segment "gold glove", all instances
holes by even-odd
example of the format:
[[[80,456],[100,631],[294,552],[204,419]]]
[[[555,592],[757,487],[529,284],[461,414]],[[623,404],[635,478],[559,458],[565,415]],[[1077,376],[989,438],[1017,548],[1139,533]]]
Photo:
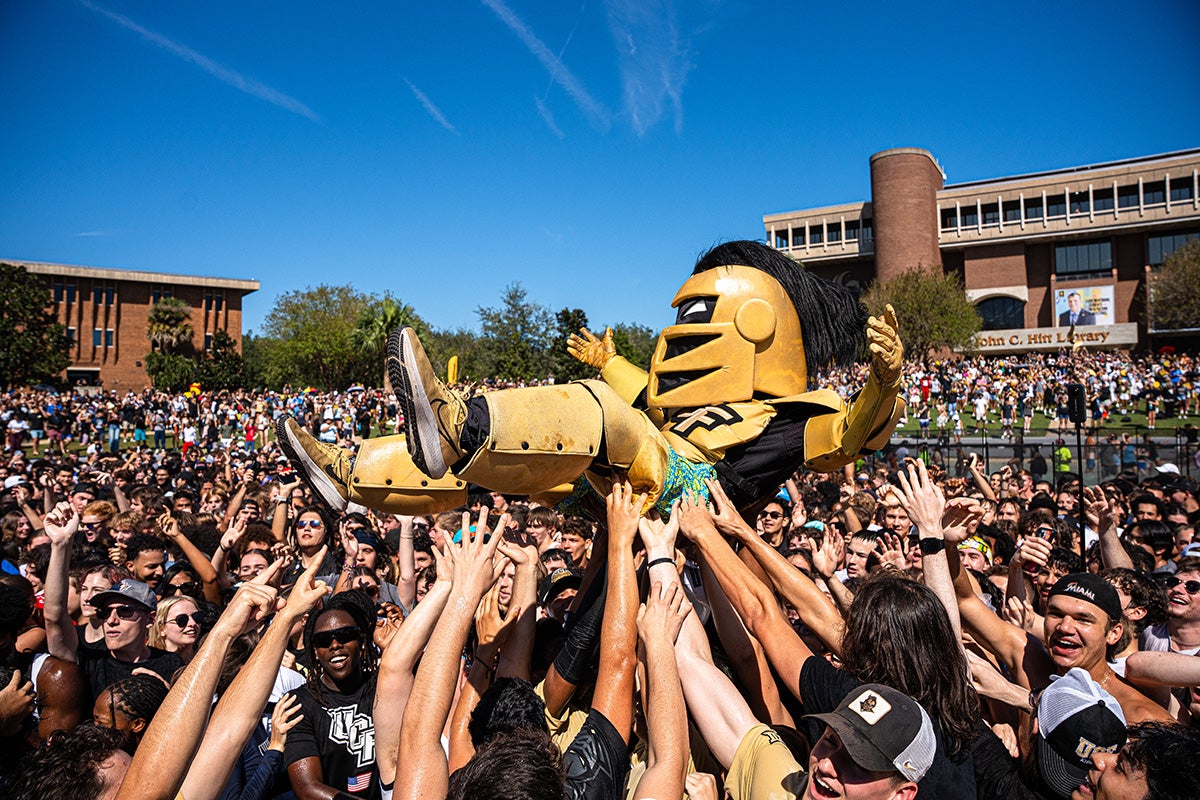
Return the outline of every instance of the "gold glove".
[[[606,328],[603,338],[599,339],[586,328],[581,329],[580,335],[571,334],[567,343],[568,352],[573,358],[598,370],[602,370],[609,361],[616,355],[616,351],[611,328]]]
[[[868,320],[867,335],[870,351],[872,355],[872,373],[882,387],[898,384],[901,376],[904,348],[897,332],[898,328],[894,308],[888,304],[882,317],[869,316]]]

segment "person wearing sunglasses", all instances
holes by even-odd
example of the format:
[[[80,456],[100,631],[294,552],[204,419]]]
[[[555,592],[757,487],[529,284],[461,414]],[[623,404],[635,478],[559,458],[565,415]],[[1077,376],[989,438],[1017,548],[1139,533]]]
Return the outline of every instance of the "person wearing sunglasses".
[[[790,512],[780,500],[772,499],[760,510],[757,516],[758,527],[763,537],[773,547],[779,548],[784,542],[790,521]]]
[[[155,622],[149,633],[150,646],[179,654],[185,663],[189,662],[195,653],[197,641],[201,633],[200,623],[203,617],[195,600],[185,594],[160,599],[155,615]]]
[[[1200,556],[1188,556],[1179,560],[1176,573],[1165,581],[1167,592],[1167,619],[1165,623],[1150,626],[1142,632],[1141,650],[1182,653],[1192,655],[1200,654]]]
[[[375,604],[363,593],[352,590],[331,596],[323,610],[310,612],[304,631],[305,657],[310,668],[307,683],[293,693],[302,708],[302,719],[286,739],[284,762],[293,788],[298,797],[352,796],[366,800],[378,800],[382,794],[375,759],[373,710],[378,652],[372,640],[376,617]]]
[[[312,505],[299,510],[292,525],[285,530],[286,511],[285,504],[279,503],[275,510],[275,529],[277,537],[285,534],[285,540],[297,558],[285,572],[283,581],[285,585],[292,583],[310,564],[328,540],[330,527],[322,511]],[[317,575],[337,574],[338,570],[338,563],[331,552],[326,552],[323,563],[318,569]]]

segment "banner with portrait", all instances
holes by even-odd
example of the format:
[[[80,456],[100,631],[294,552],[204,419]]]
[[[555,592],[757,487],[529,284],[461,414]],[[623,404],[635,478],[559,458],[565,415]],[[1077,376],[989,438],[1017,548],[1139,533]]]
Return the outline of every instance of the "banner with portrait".
[[[1082,286],[1054,290],[1054,318],[1057,327],[1069,327],[1073,324],[1077,327],[1096,325],[1115,325],[1115,311],[1114,286],[1106,286]]]

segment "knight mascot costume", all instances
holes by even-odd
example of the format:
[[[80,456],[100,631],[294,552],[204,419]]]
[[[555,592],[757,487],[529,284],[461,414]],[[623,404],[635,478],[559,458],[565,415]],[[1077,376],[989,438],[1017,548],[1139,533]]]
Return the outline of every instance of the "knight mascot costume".
[[[441,382],[411,328],[396,330],[388,340],[387,369],[406,421],[407,434],[365,440],[356,454],[317,441],[290,416],[281,417],[276,427],[281,446],[317,493],[339,511],[352,502],[391,513],[430,513],[463,504],[467,481],[502,493],[538,495],[572,483],[606,494],[613,481],[627,478],[664,515],[684,491],[707,495],[704,480],[714,477],[740,509],[772,496],[799,465],[828,473],[887,443],[905,407],[898,395],[903,349],[890,305],[882,318],[870,317],[851,290],[812,275],[781,252],[751,241],[721,244],[703,255],[673,299],[677,322],[660,333],[648,373],[615,353],[610,331],[599,339],[585,330],[568,343],[572,356],[598,369],[601,379],[491,392],[469,397]],[[810,380],[830,368],[848,366],[868,352],[872,364],[866,384],[846,402],[831,389],[810,387]]]

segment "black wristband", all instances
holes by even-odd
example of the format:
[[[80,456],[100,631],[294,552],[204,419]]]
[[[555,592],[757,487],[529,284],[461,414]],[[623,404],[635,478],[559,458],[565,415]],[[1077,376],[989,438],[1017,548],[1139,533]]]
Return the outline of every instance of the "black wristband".
[[[672,557],[661,557],[651,561],[646,564],[647,571],[657,565],[664,564],[668,564],[675,565],[675,559]]]
[[[925,537],[919,539],[919,549],[923,555],[933,555],[944,550],[945,545],[944,540],[934,537]]]

